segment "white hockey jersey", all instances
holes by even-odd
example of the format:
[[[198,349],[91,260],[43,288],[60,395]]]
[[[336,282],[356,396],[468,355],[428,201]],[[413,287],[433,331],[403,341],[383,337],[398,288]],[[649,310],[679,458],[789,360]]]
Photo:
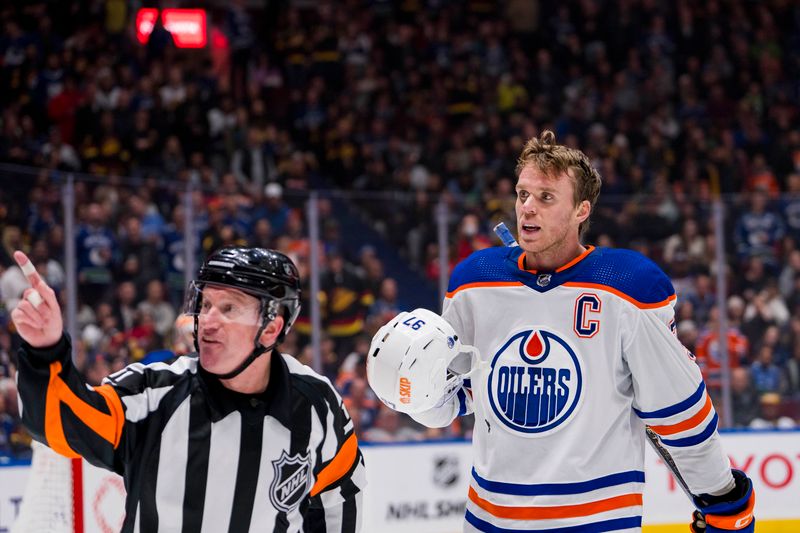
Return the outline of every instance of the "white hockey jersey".
[[[644,470],[645,424],[659,434],[694,494],[716,492],[732,482],[729,462],[719,443],[716,414],[693,357],[673,334],[675,293],[669,278],[651,261],[634,251],[593,247],[555,272],[543,273],[524,269],[524,252],[518,247],[477,251],[454,269],[442,313],[465,343],[473,345],[480,351],[480,369],[456,396],[442,407],[413,417],[431,427],[448,425],[457,416],[475,411],[473,441],[474,461],[465,517],[465,531],[497,532],[544,531],[564,532],[641,531]]]

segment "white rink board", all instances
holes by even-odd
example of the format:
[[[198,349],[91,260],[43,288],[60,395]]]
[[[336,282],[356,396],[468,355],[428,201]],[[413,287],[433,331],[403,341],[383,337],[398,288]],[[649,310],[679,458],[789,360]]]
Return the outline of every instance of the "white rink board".
[[[368,483],[364,499],[364,533],[453,533],[461,531],[463,514],[471,468],[471,451],[469,443],[458,442],[363,446]],[[745,470],[753,480],[757,493],[756,516],[761,520],[800,518],[800,506],[796,504],[800,488],[800,431],[786,432],[735,432],[722,434],[723,444],[735,467]],[[124,511],[124,489],[119,477],[84,463],[84,513],[85,533],[102,533],[119,530]],[[667,469],[652,451],[648,451],[646,458],[645,524],[686,524],[691,513],[691,504],[671,479]],[[29,466],[0,466],[0,532],[8,531],[16,516],[28,476]]]
[[[471,447],[469,443],[459,442],[443,443],[418,443],[403,445],[370,445],[361,447],[365,458],[368,485],[364,497],[364,533],[418,532],[423,533],[453,533],[461,531],[471,468]]]
[[[84,533],[119,533],[125,517],[124,506],[126,491],[121,477],[106,470],[95,467],[84,461],[83,470],[84,497],[83,501],[84,517]]]
[[[29,465],[25,466],[19,465],[11,466],[7,466],[0,463],[0,532],[4,533],[10,531],[10,527],[19,513],[19,509],[22,501],[25,487],[30,469]]]

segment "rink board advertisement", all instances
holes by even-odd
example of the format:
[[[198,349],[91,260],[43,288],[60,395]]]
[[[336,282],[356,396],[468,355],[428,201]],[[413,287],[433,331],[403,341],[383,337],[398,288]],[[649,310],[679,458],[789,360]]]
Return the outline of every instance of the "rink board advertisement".
[[[365,533],[407,533],[411,531],[446,533],[462,531],[462,515],[442,511],[465,506],[471,466],[471,452],[469,443],[449,443],[438,445],[429,444],[365,446],[363,450],[367,467],[368,487],[365,496]],[[723,443],[733,466],[745,471],[753,480],[757,496],[756,513],[760,533],[800,532],[800,506],[796,504],[800,490],[800,431],[784,432],[727,432],[722,435]],[[644,514],[645,532],[687,531],[693,507],[660,458],[647,445],[646,460],[646,482]],[[460,469],[448,487],[441,486],[441,460],[448,457],[451,462],[458,462]]]
[[[800,492],[800,431],[785,432],[730,432],[722,435],[723,445],[730,458],[733,467],[742,470],[752,479],[756,492],[756,519],[800,519],[800,507],[797,503]],[[648,448],[646,464],[645,514],[645,522],[653,524],[681,522],[682,517],[689,517],[693,508],[681,489],[674,481],[666,467],[657,455]],[[792,531],[800,531],[800,522],[798,528]]]
[[[362,448],[366,464],[367,482],[364,499],[364,532],[385,532],[454,533],[460,531],[465,509],[471,468],[471,448],[468,443],[460,442],[444,443],[419,443],[404,445],[367,445]]]
[[[368,483],[364,499],[364,533],[387,533],[415,531],[421,533],[453,533],[461,531],[471,464],[470,443],[457,442],[363,445]],[[796,504],[800,488],[800,431],[785,432],[729,432],[721,436],[734,466],[745,471],[753,480],[757,495],[756,514],[760,533],[780,533],[800,530],[800,507]],[[645,532],[686,531],[691,505],[658,457],[648,448],[646,464],[645,519]],[[124,488],[119,477],[84,463],[83,474],[84,533],[118,532],[123,516]],[[7,533],[18,512],[30,468],[27,464],[6,466],[0,463],[0,533]]]
[[[9,533],[11,525],[18,514],[30,468],[29,465],[8,465],[0,462],[0,533]]]

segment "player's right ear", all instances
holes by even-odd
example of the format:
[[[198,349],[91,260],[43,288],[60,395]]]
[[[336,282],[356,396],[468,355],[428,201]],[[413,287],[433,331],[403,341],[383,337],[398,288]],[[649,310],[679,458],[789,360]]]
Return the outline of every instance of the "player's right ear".
[[[577,217],[579,220],[579,222],[583,222],[587,219],[591,213],[591,203],[587,200],[582,200],[578,208]]]

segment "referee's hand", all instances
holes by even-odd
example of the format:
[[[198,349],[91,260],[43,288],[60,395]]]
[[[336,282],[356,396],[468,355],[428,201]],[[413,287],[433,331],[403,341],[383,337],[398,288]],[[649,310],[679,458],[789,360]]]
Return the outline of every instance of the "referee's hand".
[[[29,258],[22,251],[14,251],[14,258],[30,283],[32,287],[25,290],[21,299],[10,315],[19,334],[28,344],[35,348],[43,348],[55,345],[60,340],[63,329],[63,321],[60,308],[54,292],[39,275]]]

